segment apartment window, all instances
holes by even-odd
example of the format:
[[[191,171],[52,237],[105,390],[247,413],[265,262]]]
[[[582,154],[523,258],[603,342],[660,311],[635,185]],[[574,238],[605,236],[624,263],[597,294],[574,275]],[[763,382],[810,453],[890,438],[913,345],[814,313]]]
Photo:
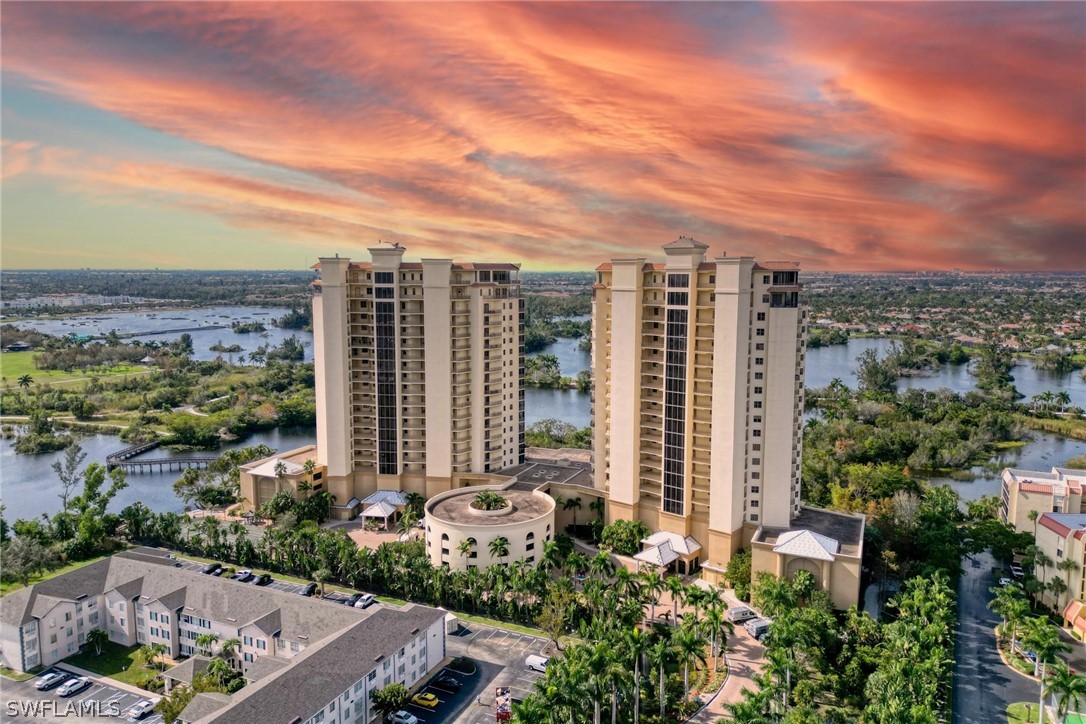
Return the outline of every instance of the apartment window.
[[[67,622],[72,620],[72,613],[70,612],[66,612],[65,615],[65,619],[63,619]]]
[[[254,661],[254,656],[250,653],[244,653],[243,656],[244,661],[250,663]]]
[[[760,415],[754,415],[752,418],[752,422],[755,423],[761,423],[762,421],[762,416]]]
[[[754,389],[754,394],[762,394],[763,392],[763,387],[759,386],[755,386]]]
[[[169,616],[166,614],[162,614],[160,618],[160,622],[166,624],[170,623],[169,622]]]
[[[267,646],[266,645],[266,641],[262,639],[258,640],[257,641],[257,648],[261,650],[266,650]]]
[[[396,474],[398,470],[397,450],[398,446],[396,416],[398,397],[396,386],[396,371],[395,367],[396,349],[395,309],[393,302],[376,302],[376,357],[378,462],[379,472],[383,474]]]
[[[760,451],[761,449],[761,444],[759,443],[754,443],[756,444],[752,444],[752,450],[755,451]]]
[[[752,472],[751,475],[751,479],[760,479],[760,472]]]
[[[292,652],[298,652],[299,650],[299,644],[296,642],[291,642],[290,644],[290,648]]]
[[[752,406],[756,409],[761,409],[762,407],[762,402],[760,401],[754,401]]]
[[[760,357],[756,357],[758,358],[755,358],[755,365],[764,365],[764,358]]]
[[[67,627],[66,630],[66,636],[70,638],[73,634],[73,630],[71,627]]]
[[[56,644],[57,642],[57,636],[55,633],[50,635],[50,644]]]
[[[763,380],[765,375],[761,372],[756,372],[754,376],[755,380]]]
[[[667,274],[667,286],[670,288],[684,288],[689,287],[689,274]]]
[[[758,514],[751,514],[749,517],[750,521],[754,522],[758,522],[759,518]]]
[[[367,677],[367,681],[372,682],[376,679],[376,675],[377,673],[375,668],[374,670],[369,673]]]
[[[762,283],[765,284],[769,284],[770,282],[770,275],[763,275],[762,279]]]
[[[750,501],[750,507],[753,508],[758,508],[759,506],[759,501],[757,500],[754,500]]]
[[[124,602],[120,602],[118,606],[119,610],[123,612],[124,611],[126,610],[126,605]]]
[[[764,351],[764,347],[765,347],[764,343],[755,343],[755,347],[756,351]]]
[[[758,312],[756,316],[756,320],[759,321],[765,321],[767,315],[763,312]]]
[[[709,284],[715,284],[715,275],[709,275],[708,280]]]
[[[769,294],[764,294],[762,297],[762,302],[765,303],[769,303],[771,298]]]
[[[394,284],[394,274],[391,272],[375,272],[374,277],[374,282],[377,284]]]
[[[154,621],[158,621],[158,614],[155,612],[151,612],[149,615],[150,620]]]
[[[755,437],[761,437],[761,433],[762,434],[760,429],[756,429],[752,430],[752,436]]]
[[[756,328],[756,336],[760,337],[765,336],[765,329],[763,328]]]
[[[672,308],[667,310],[665,356],[665,376],[663,507],[664,512],[679,514],[683,513],[685,486],[684,473],[685,451],[686,376],[688,325],[688,309]],[[673,294],[687,296],[686,293],[669,292],[669,297]]]
[[[250,647],[253,645],[253,641],[252,637],[248,636],[244,636],[243,639],[243,644],[246,646]]]
[[[150,632],[151,636],[156,637],[160,636],[159,635],[159,629],[156,627],[151,627]]]
[[[760,486],[751,486],[750,490],[752,495],[753,494],[758,494],[760,491]]]
[[[165,640],[170,640],[170,632],[169,630],[163,629],[161,632],[161,637]]]
[[[755,465],[759,465],[761,462],[760,458],[752,458],[751,464]]]

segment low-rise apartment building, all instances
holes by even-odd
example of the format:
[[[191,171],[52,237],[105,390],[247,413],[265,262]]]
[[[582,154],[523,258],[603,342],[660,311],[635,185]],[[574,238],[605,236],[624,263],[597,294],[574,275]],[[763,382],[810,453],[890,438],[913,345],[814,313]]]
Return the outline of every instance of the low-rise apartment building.
[[[1000,516],[1003,521],[1011,525],[1019,532],[1034,533],[1038,531],[1037,518],[1046,513],[1086,513],[1083,503],[1083,487],[1086,482],[1086,470],[1053,467],[1050,472],[1034,471],[1006,468],[1002,471],[1001,500]]]
[[[260,681],[290,672],[293,660],[324,646],[340,646],[339,637],[378,642],[382,658],[358,659],[352,668],[364,675],[376,671],[359,692],[394,680],[411,686],[444,659],[443,612],[421,606],[363,611],[289,593],[226,580],[175,567],[163,551],[145,548],[121,553],[13,593],[0,600],[0,663],[18,671],[50,666],[77,652],[91,629],[105,629],[111,641],[124,646],[161,643],[172,660],[195,654],[195,638],[206,633],[218,634],[220,641],[236,638],[241,642],[236,663],[249,681]],[[324,688],[296,699],[301,715],[314,716],[332,700],[322,699]],[[219,708],[230,705],[230,697],[218,697]],[[343,716],[329,721],[359,721]],[[355,711],[369,711],[356,705]]]
[[[1035,567],[1033,573],[1042,582],[1050,585],[1057,575],[1066,585],[1066,590],[1060,593],[1048,586],[1039,595],[1040,602],[1054,611],[1063,610],[1071,600],[1086,598],[1086,576],[1083,571],[1086,566],[1086,513],[1043,513],[1038,520],[1036,544],[1053,563],[1042,568]],[[1073,561],[1074,565],[1066,562]]]

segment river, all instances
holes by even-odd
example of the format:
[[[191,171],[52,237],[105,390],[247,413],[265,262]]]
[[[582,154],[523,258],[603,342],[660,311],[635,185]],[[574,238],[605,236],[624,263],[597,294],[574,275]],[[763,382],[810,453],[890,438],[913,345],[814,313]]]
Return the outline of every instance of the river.
[[[39,455],[16,455],[13,440],[0,440],[0,470],[2,474],[2,501],[5,508],[5,518],[9,523],[20,518],[34,518],[45,512],[54,513],[59,507],[60,485],[51,465],[64,458],[64,452]],[[175,471],[128,474],[128,487],[118,493],[109,510],[115,512],[139,500],[156,512],[181,511],[183,506],[172,490],[172,485],[182,473]],[[223,445],[218,452],[238,447],[263,444],[281,452],[315,442],[315,427],[277,429],[255,433],[243,441]],[[117,436],[99,435],[78,435],[79,443],[87,455],[83,465],[93,462],[104,463],[107,455],[126,446]],[[145,454],[146,458],[214,456],[215,452],[174,453],[164,449],[158,449]]]
[[[192,332],[197,359],[212,359],[215,355],[206,348],[221,339],[225,344],[239,343],[248,351],[262,343],[277,344],[293,333],[306,343],[307,360],[312,358],[312,333],[270,327],[270,320],[286,313],[286,309],[223,306],[199,309],[152,312],[135,312],[39,321],[34,327],[51,334],[104,334],[111,330],[134,332],[245,321],[263,321],[268,325],[267,340],[258,335],[235,335],[229,328]],[[17,457],[11,440],[0,440],[0,476],[7,519],[33,517],[56,508],[54,497],[60,487],[50,465],[64,453]],[[856,357],[870,347],[884,355],[892,341],[884,339],[851,339],[848,344],[811,349],[807,355],[807,387],[826,386],[835,376],[855,387]],[[572,389],[565,390],[530,388],[525,391],[525,424],[554,417],[582,428],[591,424],[591,395]],[[1086,443],[1034,432],[1034,440],[1021,448],[999,454],[999,464],[1044,470],[1086,453]],[[119,494],[113,510],[140,499],[156,512],[181,508],[170,487],[179,475],[176,471],[130,475],[130,487]],[[1074,405],[1086,407],[1086,387],[1077,370],[1064,376],[1038,370],[1028,361],[1014,368],[1015,385],[1028,397],[1046,391],[1068,391]],[[899,379],[899,388],[950,389],[962,394],[975,388],[966,366],[946,366],[930,376]],[[578,339],[560,339],[540,352],[557,355],[563,376],[573,377],[590,367],[590,353],[578,350]],[[234,446],[264,444],[281,451],[315,442],[315,431],[310,428],[259,433]],[[999,492],[999,476],[977,467],[974,481],[934,480],[952,485],[967,500]],[[82,438],[88,461],[104,462],[107,454],[125,445],[116,437],[97,435]],[[140,337],[165,342],[178,336],[169,334]]]

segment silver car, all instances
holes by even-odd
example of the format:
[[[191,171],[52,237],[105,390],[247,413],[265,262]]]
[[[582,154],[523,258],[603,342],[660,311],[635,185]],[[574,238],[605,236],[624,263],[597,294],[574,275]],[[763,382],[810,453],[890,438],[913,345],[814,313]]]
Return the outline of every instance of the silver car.
[[[68,697],[80,692],[91,686],[92,682],[88,677],[78,677],[67,682],[58,689],[58,695],[62,697]]]

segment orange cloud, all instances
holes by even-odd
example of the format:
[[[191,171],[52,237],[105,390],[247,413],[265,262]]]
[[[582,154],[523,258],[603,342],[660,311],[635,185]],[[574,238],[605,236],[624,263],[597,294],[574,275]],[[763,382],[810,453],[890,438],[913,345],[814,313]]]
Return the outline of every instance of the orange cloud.
[[[126,118],[155,130],[253,162],[237,168],[202,160],[117,160],[70,148],[92,163],[34,163],[38,150],[4,142],[4,178],[34,173],[110,202],[170,204],[307,244],[325,238],[363,246],[379,236],[411,244],[412,254],[451,249],[463,255],[526,259],[538,267],[594,264],[600,258],[634,252],[652,256],[677,233],[689,233],[730,252],[800,260],[812,268],[1086,267],[1086,72],[1082,64],[1086,10],[1075,4],[924,4],[403,4],[5,3],[3,9],[3,64],[12,82]]]

